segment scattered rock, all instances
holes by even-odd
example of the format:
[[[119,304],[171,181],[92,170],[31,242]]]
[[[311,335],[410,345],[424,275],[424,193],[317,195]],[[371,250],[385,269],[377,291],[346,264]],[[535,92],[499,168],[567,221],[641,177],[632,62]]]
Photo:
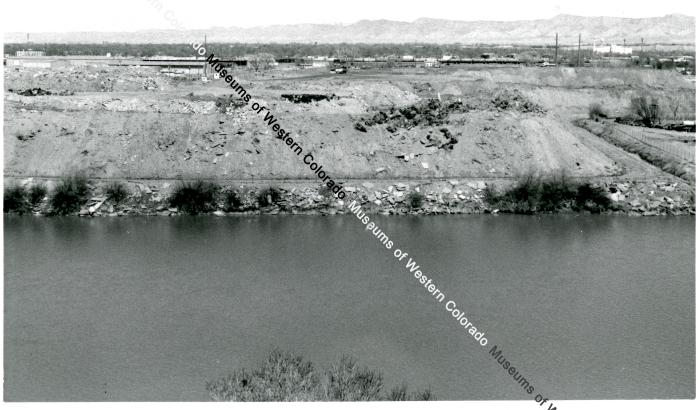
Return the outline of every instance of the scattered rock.
[[[619,192],[616,192],[609,194],[609,197],[612,201],[617,202],[624,201],[625,199],[625,195],[618,191]]]

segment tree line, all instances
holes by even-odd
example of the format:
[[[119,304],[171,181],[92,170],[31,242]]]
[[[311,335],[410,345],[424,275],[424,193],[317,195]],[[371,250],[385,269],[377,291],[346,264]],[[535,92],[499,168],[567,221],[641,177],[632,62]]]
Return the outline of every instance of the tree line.
[[[484,45],[465,46],[460,44],[359,44],[341,43],[337,44],[305,43],[208,43],[206,50],[224,58],[269,53],[277,59],[286,58],[297,58],[309,56],[324,56],[365,58],[370,57],[407,55],[429,57],[441,57],[445,55],[457,55],[464,58],[477,58],[486,53],[502,56],[509,54],[530,53],[553,54],[553,47],[503,47]],[[152,44],[106,43],[93,44],[77,43],[9,43],[4,46],[5,54],[15,55],[16,51],[29,49],[44,51],[48,56],[103,55],[109,54],[116,57],[154,57],[159,56],[190,57],[195,55],[190,44]]]

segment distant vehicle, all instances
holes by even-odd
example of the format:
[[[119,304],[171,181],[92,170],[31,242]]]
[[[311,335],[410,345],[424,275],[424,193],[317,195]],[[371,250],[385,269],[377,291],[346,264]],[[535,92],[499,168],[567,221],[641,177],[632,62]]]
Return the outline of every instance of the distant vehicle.
[[[544,62],[540,64],[540,67],[548,67],[555,66],[555,64],[550,62]]]
[[[345,67],[339,67],[332,70],[330,71],[337,74],[346,74],[347,72],[347,68]]]

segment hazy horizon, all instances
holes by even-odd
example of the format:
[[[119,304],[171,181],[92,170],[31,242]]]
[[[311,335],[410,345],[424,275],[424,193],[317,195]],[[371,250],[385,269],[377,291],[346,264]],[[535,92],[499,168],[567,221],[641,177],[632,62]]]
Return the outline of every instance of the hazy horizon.
[[[583,43],[600,42],[639,43],[643,37],[646,44],[695,44],[695,17],[678,13],[659,17],[639,18],[613,17],[592,17],[563,14],[544,20],[493,21],[485,20],[472,21],[439,19],[424,17],[409,22],[381,19],[364,19],[348,24],[293,24],[271,25],[247,28],[238,26],[218,26],[205,29],[186,29],[170,10],[160,8],[164,20],[172,21],[172,27],[164,29],[146,29],[134,31],[90,31],[68,30],[60,32],[14,32],[4,33],[4,43],[70,43],[74,44],[117,43],[144,44],[170,44],[187,43],[206,36],[211,43],[244,43],[267,44],[293,43],[350,44],[395,44],[408,43],[441,44],[526,45],[550,44],[558,32],[560,45],[576,43],[580,34]]]
[[[239,29],[243,30],[256,29],[265,29],[277,27],[294,26],[330,26],[347,27],[364,22],[376,22],[399,23],[413,24],[421,21],[430,20],[449,21],[463,23],[509,23],[520,22],[545,21],[563,17],[586,18],[621,19],[646,19],[661,18],[669,16],[674,16],[687,17],[695,19],[694,15],[683,13],[667,13],[662,15],[643,17],[632,17],[605,15],[593,15],[589,16],[564,13],[561,13],[550,17],[544,18],[521,19],[513,20],[490,20],[486,19],[472,20],[465,20],[449,18],[419,17],[410,21],[406,20],[386,19],[381,18],[377,19],[370,19],[364,18],[352,22],[326,23],[307,22],[250,26],[235,25],[223,26],[214,25],[207,27],[189,28],[188,31],[199,31],[221,29]],[[71,29],[59,31],[4,31],[3,34],[8,35],[23,34],[54,34],[77,33],[133,33],[146,32],[177,31],[177,29],[172,27],[166,27],[164,28],[145,28],[133,30],[75,30]]]
[[[84,0],[75,0],[68,3],[40,0],[32,2],[12,2],[3,4],[3,33],[101,32],[131,32],[172,29],[172,24],[168,20],[177,20],[181,28],[189,30],[204,30],[216,27],[252,28],[283,25],[318,24],[350,25],[363,20],[384,20],[409,23],[421,19],[440,19],[467,22],[498,22],[544,20],[561,15],[588,17],[645,18],[679,14],[694,17],[692,3],[682,0],[671,0],[660,3],[642,3],[626,0],[612,2],[601,0],[592,0],[583,4],[546,0],[528,4],[513,0],[506,0],[495,3],[480,3],[476,6],[456,0],[433,0],[430,4],[378,2],[370,0],[360,0],[350,3],[331,3],[314,0],[287,2],[273,0],[266,2],[264,8],[255,3],[209,3],[204,7],[180,0],[125,0],[117,4],[96,3]]]

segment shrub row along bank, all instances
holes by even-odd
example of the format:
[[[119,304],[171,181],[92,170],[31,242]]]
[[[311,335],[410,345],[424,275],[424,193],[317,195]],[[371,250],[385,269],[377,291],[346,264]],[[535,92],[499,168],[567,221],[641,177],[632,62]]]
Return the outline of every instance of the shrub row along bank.
[[[114,212],[116,207],[127,208],[126,202],[133,195],[123,182],[112,182],[103,187],[96,197],[89,199],[91,189],[86,178],[82,176],[71,176],[60,180],[47,198],[47,186],[43,183],[8,186],[5,190],[3,200],[4,212],[22,214],[32,212],[43,213],[49,215],[66,215],[75,214],[84,215],[96,213],[103,204],[107,203],[108,212]],[[270,187],[257,191],[252,191],[247,194],[230,189],[224,190],[218,183],[199,180],[193,181],[181,181],[163,201],[174,211],[193,215],[216,211],[223,199],[223,209],[227,212],[237,212],[274,206],[282,201],[282,191],[276,187]],[[144,197],[145,192],[148,196],[154,192],[148,187],[141,185],[145,190],[137,192],[137,202]],[[140,208],[145,210],[149,207],[140,202]]]
[[[231,374],[218,380],[207,383],[206,388],[211,398],[218,401],[369,401],[390,400],[395,401],[418,400],[436,400],[435,395],[428,389],[410,394],[405,384],[386,392],[382,375],[377,371],[360,367],[354,359],[346,356],[324,371],[319,371],[309,362],[297,355],[275,350],[269,356],[260,368],[249,371],[245,369],[238,369]]]
[[[317,186],[312,181],[293,183],[283,181],[279,187],[255,182],[234,186],[220,185],[216,182],[169,182],[165,181],[137,182],[107,182],[93,181],[87,185],[89,192],[84,199],[75,198],[79,206],[68,213],[81,216],[176,215],[191,212],[212,213],[216,215],[231,213],[246,215],[279,213],[328,215],[348,213],[342,204],[336,201],[332,191],[325,185]],[[500,203],[489,203],[487,199],[513,188],[514,182],[502,181],[454,180],[443,181],[411,181],[401,182],[355,181],[343,188],[354,195],[369,214],[420,214],[424,215],[485,213],[505,210]],[[612,181],[600,181],[590,186],[605,193],[614,204],[608,212],[636,215],[681,215],[694,214],[694,191],[687,184],[670,177],[666,180],[648,181],[634,181],[623,179]],[[38,183],[31,178],[20,181],[8,181],[5,193],[5,211],[15,213],[31,212],[45,215],[56,214],[52,208],[51,194],[61,182],[46,181]],[[575,211],[574,207],[558,211]],[[573,183],[577,193],[579,184]],[[579,207],[579,211],[585,211],[587,207]]]
[[[505,212],[523,214],[546,213],[558,212],[563,210],[586,211],[597,213],[603,212],[614,208],[613,203],[609,197],[607,191],[601,187],[587,183],[577,183],[563,176],[552,176],[540,177],[533,175],[526,175],[516,185],[502,192],[498,192],[490,187],[486,189],[486,201],[493,207]]]
[[[54,189],[49,198],[49,210],[47,213],[53,215],[65,215],[77,212],[87,197],[89,189],[86,177],[75,175],[63,179]],[[48,191],[44,184],[33,184],[29,188],[19,185],[9,187],[5,189],[4,196],[4,212],[10,212],[22,214],[35,210],[46,198]]]
[[[198,214],[211,212],[216,210],[223,194],[224,210],[227,212],[234,212],[248,209],[263,208],[273,206],[281,201],[282,196],[280,188],[274,187],[269,187],[253,194],[254,199],[253,203],[247,202],[244,194],[235,190],[223,190],[217,183],[197,180],[193,182],[182,182],[173,190],[168,199],[170,206],[188,214]]]

